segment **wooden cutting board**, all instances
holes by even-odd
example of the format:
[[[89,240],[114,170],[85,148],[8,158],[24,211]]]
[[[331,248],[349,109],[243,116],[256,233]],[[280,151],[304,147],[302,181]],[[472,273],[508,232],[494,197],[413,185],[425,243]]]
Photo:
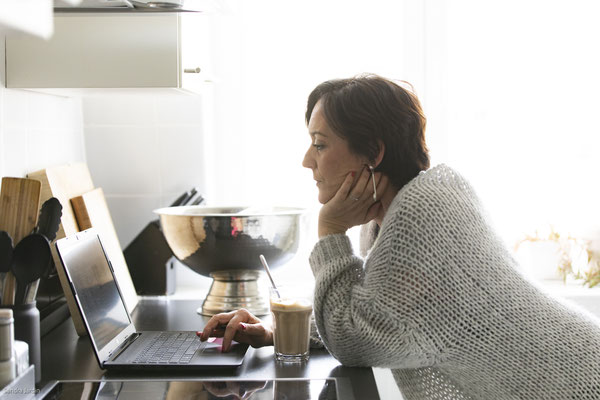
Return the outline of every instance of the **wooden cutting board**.
[[[27,178],[36,179],[42,183],[41,200],[43,202],[52,197],[56,197],[60,202],[63,207],[61,221],[57,235],[57,240],[75,233],[79,232],[77,221],[69,200],[74,197],[79,196],[94,189],[94,186],[86,163],[75,163],[58,166],[48,168],[27,174]]]
[[[16,246],[25,236],[29,235],[36,226],[39,213],[41,183],[36,180],[21,178],[3,177],[0,191],[0,230],[6,231],[13,238],[13,245]],[[16,286],[16,282],[13,274],[9,271],[5,277],[4,291],[2,295],[2,304],[13,305]]]
[[[93,183],[87,166],[84,162],[51,167],[27,174],[28,178],[37,180],[41,182],[41,203],[52,197],[56,197],[60,202],[63,208],[62,210],[61,223],[58,230],[56,240],[60,239],[78,232],[79,230],[70,200],[73,197],[79,196],[94,189]],[[78,336],[85,336],[87,332],[78,308],[73,296],[61,262],[54,245],[51,245],[52,253],[59,278],[67,303]]]
[[[138,301],[138,297],[129,272],[112,220],[105,198],[102,188],[97,188],[80,196],[71,198],[71,202],[80,230],[88,229],[93,227],[98,233],[105,251],[113,267],[115,278],[118,284],[129,312],[131,313],[136,306]]]

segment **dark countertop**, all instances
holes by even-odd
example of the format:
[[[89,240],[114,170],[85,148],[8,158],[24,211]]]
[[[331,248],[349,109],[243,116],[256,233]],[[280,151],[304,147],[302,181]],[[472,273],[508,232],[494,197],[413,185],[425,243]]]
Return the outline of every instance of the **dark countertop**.
[[[126,372],[108,372],[100,369],[94,354],[88,337],[78,337],[72,322],[69,318],[44,336],[41,341],[42,377],[39,388],[57,380],[169,380],[175,381],[190,380],[262,380],[296,378],[305,379],[323,379],[335,376],[342,398],[366,399],[379,400],[376,384],[371,368],[356,368],[344,367],[324,349],[312,349],[308,363],[297,365],[288,365],[274,362],[272,346],[256,349],[250,348],[242,365],[235,369],[219,369],[189,373]],[[209,319],[195,312],[202,302],[195,300],[177,300],[166,297],[142,297],[132,315],[137,330],[200,330]]]

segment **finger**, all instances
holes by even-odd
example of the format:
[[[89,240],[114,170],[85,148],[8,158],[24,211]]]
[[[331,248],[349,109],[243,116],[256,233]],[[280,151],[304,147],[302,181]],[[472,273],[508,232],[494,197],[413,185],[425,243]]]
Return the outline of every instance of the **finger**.
[[[241,329],[239,332],[240,334],[255,337],[259,336],[263,336],[265,334],[265,330],[263,326],[260,324],[258,324],[240,323],[240,327]]]
[[[240,312],[244,317],[243,321],[252,324],[257,324],[262,322],[259,318],[254,315],[249,311],[245,309],[240,309]]]
[[[215,316],[213,316],[205,326],[202,331],[197,332],[197,334],[200,338],[201,341],[206,341],[221,324],[223,323],[219,322],[219,317]],[[225,324],[227,323],[226,321]]]
[[[230,350],[232,341],[239,330],[243,330],[241,327],[240,315],[236,315],[235,317],[231,319],[226,328],[223,337],[222,348],[222,352],[226,352]]]
[[[260,347],[273,344],[272,333],[270,330],[266,329],[264,325],[261,323],[254,324],[240,323],[240,327],[233,339],[242,343],[247,343],[254,347]]]
[[[218,338],[223,337],[226,327],[227,326],[218,326],[218,327],[214,329],[210,332],[209,337]],[[200,337],[201,341],[203,340]]]
[[[201,333],[199,332],[196,334],[200,333],[200,341],[206,341],[214,330],[220,325],[224,326],[228,324],[229,321],[234,317],[235,311],[227,313],[222,313],[214,315],[208,322],[205,326]]]
[[[228,323],[224,333],[223,338],[222,351],[224,352],[229,351],[231,346],[231,342],[235,336],[238,332],[243,329],[241,325],[245,322],[261,322],[255,316],[246,309],[243,308],[238,310]]]
[[[243,321],[252,324],[257,324],[252,331],[251,335],[255,335],[259,334],[260,328],[262,321],[247,310],[242,308],[236,311],[214,315],[208,322],[203,331],[198,331],[197,334],[200,338],[201,341],[205,341],[210,337],[224,337],[227,327],[232,321],[233,318],[237,316],[239,321]]]
[[[362,170],[358,178],[349,195],[352,200],[357,201],[363,198],[365,193],[368,193],[368,190],[371,177],[371,173],[369,168],[365,166]]]
[[[354,181],[354,177],[352,176],[352,172],[349,172],[340,187],[334,196],[334,199],[344,200],[348,198],[349,193],[352,187]]]

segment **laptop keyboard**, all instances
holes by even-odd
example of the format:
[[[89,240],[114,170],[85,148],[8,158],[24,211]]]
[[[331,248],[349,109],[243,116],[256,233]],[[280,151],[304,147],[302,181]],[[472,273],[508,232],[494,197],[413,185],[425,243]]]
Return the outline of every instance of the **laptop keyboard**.
[[[195,332],[162,332],[154,340],[150,341],[133,362],[135,363],[166,364],[188,364],[197,350],[204,348],[207,344],[200,341]]]

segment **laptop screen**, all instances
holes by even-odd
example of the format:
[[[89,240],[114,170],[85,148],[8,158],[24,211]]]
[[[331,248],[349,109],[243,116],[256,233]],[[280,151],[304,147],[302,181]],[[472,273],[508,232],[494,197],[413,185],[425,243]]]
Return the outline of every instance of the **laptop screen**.
[[[94,234],[82,235],[78,238],[76,245],[71,245],[60,250],[61,258],[69,274],[81,308],[89,327],[91,335],[98,349],[104,348],[110,341],[131,324],[129,316],[121,297],[98,236]]]

